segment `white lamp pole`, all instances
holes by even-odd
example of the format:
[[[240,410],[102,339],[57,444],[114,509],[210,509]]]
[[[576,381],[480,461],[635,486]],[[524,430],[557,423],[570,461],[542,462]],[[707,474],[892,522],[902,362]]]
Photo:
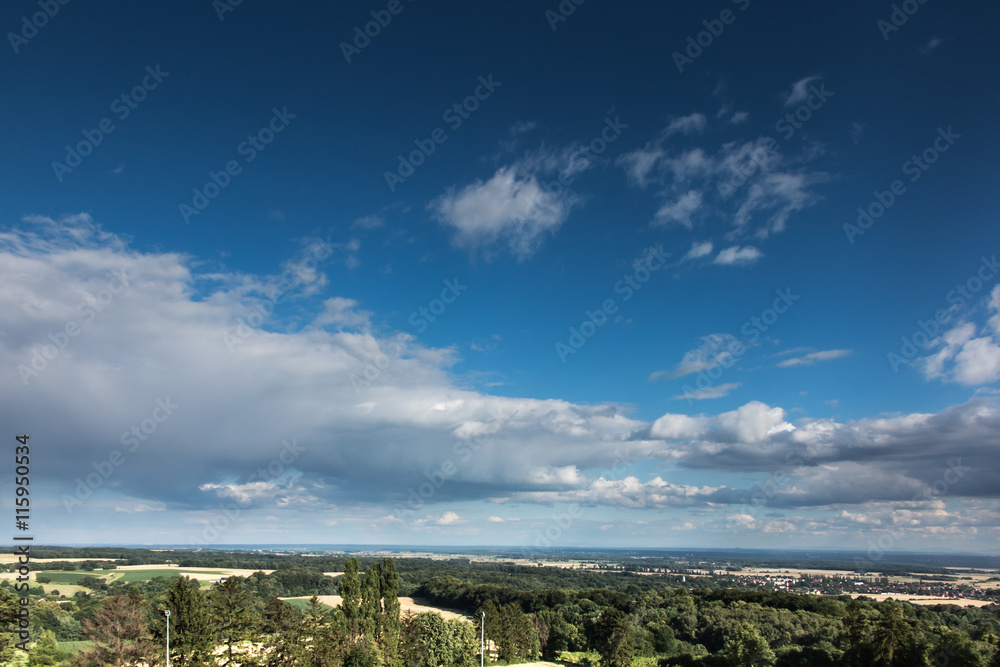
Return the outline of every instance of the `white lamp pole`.
[[[170,627],[169,623],[170,611],[165,609],[164,613],[166,617],[166,667],[170,667],[170,658],[169,654],[170,648],[170,643],[169,639],[170,633]]]
[[[486,612],[482,611],[481,634],[481,667],[484,665],[485,647],[484,636],[485,638],[485,613]]]

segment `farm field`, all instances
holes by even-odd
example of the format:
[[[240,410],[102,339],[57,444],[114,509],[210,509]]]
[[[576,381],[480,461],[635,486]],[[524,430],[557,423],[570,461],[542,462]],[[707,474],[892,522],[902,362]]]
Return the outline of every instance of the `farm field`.
[[[945,598],[917,595],[895,594],[871,594],[866,596],[882,602],[888,599],[892,599],[896,601],[906,601],[916,605],[929,605],[948,604],[963,607],[984,607],[995,603],[990,600],[985,600]],[[853,598],[863,597],[862,595],[852,595]]]
[[[177,574],[185,574],[193,579],[208,581],[217,579],[221,576],[238,576],[247,577],[258,571],[269,574],[275,570],[234,569],[230,568],[181,568],[176,564],[146,564],[148,565],[118,566],[117,571],[170,571],[155,576],[173,576]],[[125,579],[130,581],[135,579]]]
[[[409,613],[415,614],[427,612],[437,613],[447,620],[459,619],[471,622],[471,618],[466,615],[456,611],[429,605],[420,600],[409,597],[399,597],[400,609],[402,615]],[[321,603],[330,607],[338,607],[343,599],[338,595],[326,595],[317,597]],[[300,597],[280,598],[301,609],[306,609],[310,595]]]
[[[202,584],[230,576],[248,576],[258,570],[222,568],[180,568],[175,565],[158,565],[128,566],[106,570],[79,571],[44,570],[31,572],[28,578],[44,589],[46,593],[56,589],[63,595],[71,597],[78,592],[90,592],[89,588],[77,584],[82,577],[94,577],[103,580],[107,583],[118,581],[125,583],[150,580],[156,577],[171,577],[184,574]],[[15,572],[0,573],[0,579],[15,580],[19,574]],[[37,583],[37,575],[51,578],[51,583]],[[266,574],[274,570],[262,570]]]
[[[36,558],[32,558],[32,562],[37,563],[64,562],[104,561],[109,562],[115,560],[110,558],[62,558],[56,559]],[[0,555],[0,565],[7,564],[17,563],[19,558],[18,554],[8,553],[4,553]]]

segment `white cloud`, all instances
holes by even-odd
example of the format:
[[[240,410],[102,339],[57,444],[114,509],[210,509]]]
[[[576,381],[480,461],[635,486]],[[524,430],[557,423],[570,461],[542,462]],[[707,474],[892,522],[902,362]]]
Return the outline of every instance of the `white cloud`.
[[[819,80],[820,76],[810,76],[799,80],[794,83],[789,92],[785,95],[784,106],[790,106],[798,104],[806,100],[810,94],[809,87],[813,82]]]
[[[184,542],[220,503],[247,503],[246,518],[260,507],[288,524],[314,530],[316,511],[336,512],[341,525],[384,518],[400,531],[419,525],[404,513],[409,490],[419,488],[448,460],[456,471],[426,501],[426,526],[466,525],[453,502],[501,498],[530,502],[576,501],[638,508],[742,505],[754,488],[779,470],[788,473],[768,505],[859,511],[869,502],[893,502],[897,518],[944,530],[931,513],[935,502],[918,497],[956,467],[961,471],[947,498],[994,500],[1000,479],[995,461],[1000,442],[1000,398],[984,395],[935,413],[895,414],[850,421],[804,418],[791,422],[785,409],[755,401],[719,415],[666,414],[651,422],[632,418],[621,406],[491,395],[470,389],[452,377],[453,349],[424,347],[412,338],[372,384],[359,393],[352,383],[391,341],[372,332],[331,332],[320,329],[255,330],[230,354],[223,337],[248,310],[243,298],[275,283],[276,277],[200,271],[198,260],[174,253],[138,252],[82,215],[61,220],[36,219],[23,230],[0,232],[0,371],[9,379],[0,385],[0,417],[8,423],[32,423],[35,437],[47,443],[46,480],[56,489],[71,489],[136,425],[144,422],[164,397],[177,407],[114,472],[110,482],[70,515],[57,506],[48,516],[67,538],[81,538],[110,516],[121,540],[156,510],[161,541]],[[125,269],[130,284],[26,383],[20,380],[18,365],[31,365],[33,353],[71,320],[81,322],[77,307],[84,293],[97,294],[108,284],[108,272]],[[717,361],[735,338],[718,333],[687,354],[672,372],[677,378]],[[690,471],[738,471],[749,489],[689,484]],[[635,463],[629,479],[609,479],[620,453]],[[344,245],[324,266],[333,279],[351,250]],[[323,292],[296,305],[318,309],[335,295]],[[293,472],[283,440],[297,439]],[[951,375],[959,349],[941,370]],[[1000,304],[997,291],[989,302],[992,317]],[[984,517],[969,510],[962,522]],[[957,337],[963,347],[978,337]]]
[[[974,386],[996,382],[1000,379],[1000,347],[993,338],[981,337],[970,340],[965,344],[955,358],[954,381],[969,386]]]
[[[732,348],[740,341],[730,334],[718,333],[703,336],[701,345],[685,353],[682,359],[672,372],[660,371],[652,373],[648,379],[651,381],[663,378],[673,379],[713,367],[732,358]]]
[[[651,225],[678,223],[691,227],[692,213],[702,209],[717,213],[724,209],[731,209],[731,238],[750,233],[760,238],[783,231],[792,215],[815,204],[820,199],[814,192],[814,186],[829,179],[825,173],[807,170],[804,165],[823,155],[822,145],[807,145],[799,156],[786,156],[770,147],[766,138],[723,143],[713,154],[701,146],[677,152],[669,151],[670,136],[684,130],[706,129],[707,121],[701,114],[675,119],[651,142],[618,158],[617,165],[625,171],[631,184],[644,189],[652,184],[659,186],[656,192],[661,201],[659,210]],[[746,114],[735,114],[731,122],[738,123],[746,119]]]
[[[633,475],[620,480],[608,479],[601,477],[593,481],[586,487],[570,491],[552,492],[536,491],[514,494],[517,500],[541,503],[562,502],[571,502],[581,504],[596,504],[616,507],[637,508],[658,508],[687,506],[704,503],[704,498],[718,489],[713,487],[700,487],[670,483],[657,476],[644,483]]]
[[[657,147],[648,146],[643,149],[638,149],[622,155],[617,159],[616,164],[624,168],[630,180],[640,188],[644,188],[649,184],[650,176],[656,167],[658,162],[666,155],[665,151]]]
[[[702,193],[696,190],[690,190],[674,202],[663,205],[656,214],[654,224],[665,225],[677,222],[690,229],[694,226],[690,217],[702,206]]]
[[[667,413],[652,423],[650,430],[650,436],[655,439],[674,440],[682,440],[698,438],[703,436],[711,423],[706,417],[693,417],[681,414],[671,414]]]
[[[666,131],[666,136],[670,136],[674,134],[683,134],[688,135],[702,132],[707,126],[707,117],[700,113],[693,113],[687,116],[675,118],[668,124]]]
[[[754,263],[763,256],[763,252],[757,248],[752,246],[738,247],[740,246],[732,246],[719,252],[713,263],[721,265],[746,265]]]
[[[371,215],[357,218],[353,221],[352,226],[354,228],[369,229],[375,229],[383,227],[385,223],[383,218],[378,215]]]
[[[516,122],[509,130],[510,136],[515,136],[533,131],[538,125],[536,121],[529,121],[525,122]]]
[[[692,246],[688,253],[684,256],[684,260],[696,259],[704,257],[712,253],[713,248],[713,244],[710,240],[703,242],[696,242],[692,243]]]
[[[936,352],[918,359],[918,363],[928,379],[938,379],[970,386],[991,384],[1000,380],[1000,284],[984,300],[987,311],[992,313],[982,328],[971,322],[962,322],[931,342],[928,349],[938,348]]]
[[[352,299],[340,297],[333,297],[323,302],[324,310],[316,319],[313,324],[317,326],[324,326],[330,324],[340,327],[363,329],[369,329],[371,312],[357,310],[358,302]]]
[[[586,480],[584,476],[580,474],[578,467],[574,465],[569,465],[560,467],[547,466],[543,468],[539,468],[531,472],[529,478],[537,486],[554,485],[564,486],[579,484]]]
[[[738,226],[744,226],[750,221],[755,213],[763,211],[773,211],[766,226],[761,228],[758,236],[765,236],[769,233],[784,231],[787,221],[791,214],[814,204],[818,199],[810,192],[809,187],[823,177],[789,173],[769,173],[754,181],[750,186],[734,217],[734,223]]]
[[[921,54],[927,55],[933,52],[940,46],[942,42],[941,38],[934,36],[923,46],[920,48]]]
[[[673,397],[674,400],[686,399],[687,400],[705,400],[721,398],[726,396],[734,390],[740,387],[742,383],[727,383],[687,392]]]
[[[608,439],[622,441],[641,425],[614,407],[492,396],[457,385],[448,373],[457,356],[451,348],[428,348],[409,337],[372,384],[356,390],[355,381],[397,338],[364,330],[332,332],[307,326],[298,331],[248,330],[245,339],[235,335],[238,321],[252,309],[243,299],[269,286],[271,278],[196,271],[197,263],[177,254],[137,253],[83,218],[38,222],[44,233],[0,232],[0,369],[11,381],[0,385],[0,415],[39,424],[36,435],[67,446],[53,451],[52,483],[74,488],[76,479],[132,426],[147,418],[163,397],[180,406],[115,474],[117,492],[144,503],[163,502],[167,507],[215,505],[222,498],[265,502],[268,497],[305,498],[248,477],[282,453],[282,441],[296,436],[302,448],[303,492],[327,503],[405,498],[407,488],[425,481],[421,473],[455,457],[455,436],[479,436],[497,446],[480,450],[461,467],[462,484],[445,484],[434,501],[494,485],[518,484],[520,488],[574,482],[583,466],[610,467],[615,457],[606,447]],[[129,285],[54,358],[32,371],[32,356],[70,321],[81,322],[77,308],[85,291],[97,295],[108,283],[108,272],[125,268]],[[357,316],[353,300],[322,294],[312,297],[312,307],[341,318]],[[338,269],[347,248],[324,264],[325,271]],[[46,419],[44,411],[58,405],[62,419]],[[240,341],[230,352],[227,334]],[[27,385],[20,380],[18,366],[25,367]],[[310,304],[305,296],[296,308]]]
[[[845,349],[835,349],[837,350],[817,351],[801,356],[787,359],[782,361],[777,364],[778,367],[810,366],[819,361],[824,361],[839,358],[851,354],[853,350]]]
[[[535,175],[520,175],[515,167],[502,167],[487,181],[476,181],[456,192],[452,188],[431,202],[429,207],[440,221],[455,232],[454,245],[472,250],[487,249],[497,245],[506,246],[518,259],[525,259],[537,250],[546,235],[555,232],[567,218],[577,199],[565,190],[558,194],[545,191]]]
[[[736,410],[721,414],[716,418],[716,432],[718,437],[741,443],[756,443],[764,440],[775,433],[794,430],[793,426],[785,420],[785,414],[783,409],[776,407],[771,407],[759,401],[752,401]]]

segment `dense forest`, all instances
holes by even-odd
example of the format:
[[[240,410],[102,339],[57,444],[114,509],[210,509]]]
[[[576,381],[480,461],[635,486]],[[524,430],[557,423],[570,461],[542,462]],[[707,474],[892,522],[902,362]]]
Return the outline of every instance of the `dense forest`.
[[[631,572],[601,572],[450,560],[279,556],[224,553],[170,554],[181,565],[269,569],[246,577],[231,577],[205,588],[185,576],[159,577],[147,581],[107,582],[85,575],[88,592],[77,592],[70,601],[32,600],[30,665],[164,665],[165,611],[170,611],[171,665],[188,666],[472,667],[480,661],[480,631],[486,637],[486,660],[498,664],[556,660],[588,667],[667,667],[675,665],[910,667],[1000,667],[1000,607],[919,606],[900,602],[798,594],[778,591],[679,586],[674,578],[641,576]],[[11,664],[19,601],[9,585],[0,585],[0,664]],[[418,597],[434,605],[466,613],[472,619],[446,621],[437,613],[400,614],[399,595]],[[84,558],[113,558],[139,565],[155,562],[140,554],[95,550]],[[343,602],[333,609],[316,599],[287,602],[278,598],[340,594]],[[61,569],[91,570],[108,565],[106,561],[56,564]],[[74,654],[56,642],[90,640],[85,649]],[[345,572],[336,579],[322,572]]]

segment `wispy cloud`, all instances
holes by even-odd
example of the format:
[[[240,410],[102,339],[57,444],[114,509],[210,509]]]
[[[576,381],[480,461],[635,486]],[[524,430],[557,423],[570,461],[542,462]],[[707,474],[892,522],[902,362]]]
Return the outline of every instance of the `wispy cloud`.
[[[682,359],[672,371],[658,371],[651,374],[648,379],[652,381],[663,379],[673,379],[708,369],[731,357],[730,348],[740,341],[733,335],[722,333],[716,333],[701,337],[701,345],[684,354]]]
[[[713,247],[713,243],[710,241],[705,241],[703,242],[694,242],[691,248],[683,258],[685,260],[689,260],[701,258],[711,254]]]
[[[705,400],[721,398],[727,396],[734,390],[742,386],[741,383],[726,383],[720,385],[708,387],[679,395],[673,397],[673,400]]]
[[[720,251],[712,263],[729,266],[744,265],[748,265],[757,261],[763,256],[763,252],[757,248],[752,246],[738,247],[740,246],[733,246]]]
[[[808,354],[783,360],[776,365],[779,367],[810,366],[817,362],[830,360],[846,356],[852,353],[852,350],[846,349],[829,350],[813,352]]]
[[[702,206],[703,197],[702,192],[695,190],[690,190],[675,201],[663,205],[656,214],[654,222],[658,225],[668,225],[672,223],[678,223],[690,229],[694,226],[690,217]]]
[[[926,43],[920,48],[920,52],[925,55],[929,54],[936,50],[941,44],[942,42],[941,38],[934,36]]]
[[[797,81],[792,85],[790,90],[784,96],[784,104],[786,107],[795,105],[804,101],[809,97],[810,93],[809,87],[813,82],[817,81],[822,77],[816,76],[808,76]]]
[[[670,121],[666,130],[666,136],[670,136],[676,134],[682,134],[687,135],[700,133],[707,127],[708,121],[705,115],[700,113],[692,113],[690,115],[676,118]]]

